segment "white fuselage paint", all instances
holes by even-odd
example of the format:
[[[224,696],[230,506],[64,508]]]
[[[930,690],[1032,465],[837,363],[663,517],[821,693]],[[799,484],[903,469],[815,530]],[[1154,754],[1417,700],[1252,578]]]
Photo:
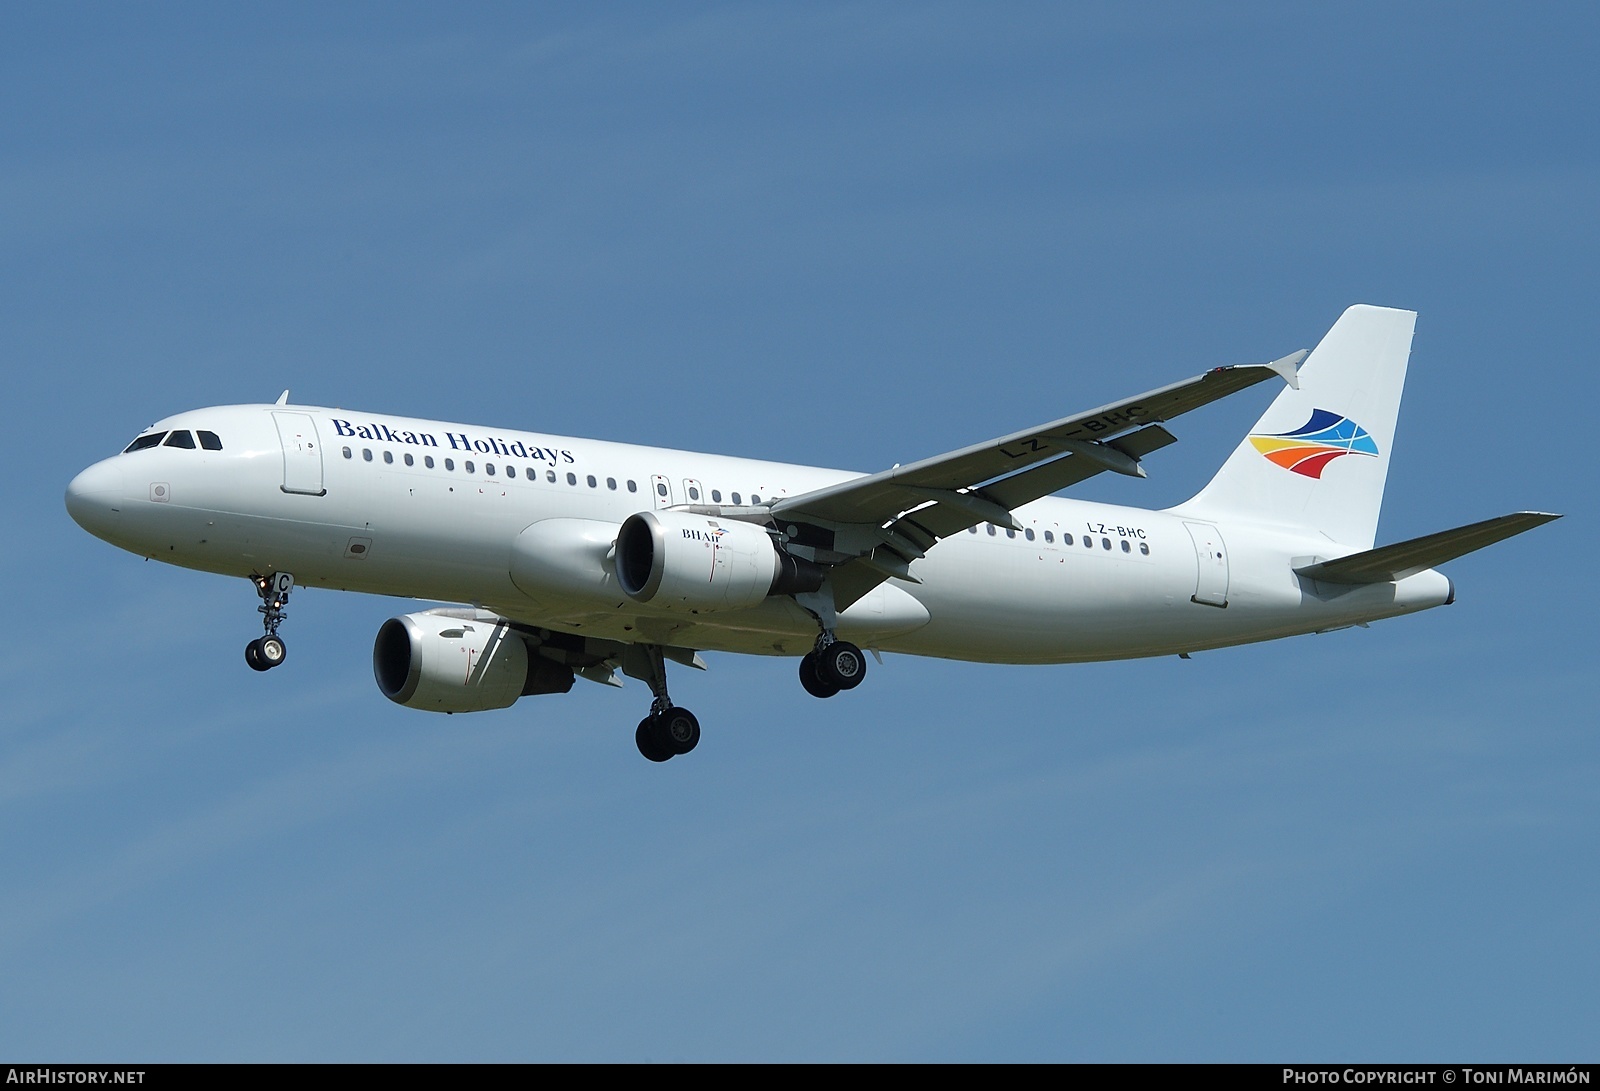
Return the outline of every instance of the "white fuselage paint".
[[[692,503],[688,490],[763,500],[799,494],[857,476],[844,471],[305,406],[230,406],[178,414],[153,429],[207,429],[222,437],[222,451],[158,447],[113,457],[84,470],[68,492],[74,516],[95,534],[132,552],[181,566],[239,576],[286,570],[308,586],[480,605],[519,622],[595,637],[748,653],[802,655],[815,641],[817,622],[789,597],[774,597],[754,609],[698,614],[669,613],[636,603],[619,591],[606,556],[617,525],[637,510]],[[1172,654],[1335,628],[1424,609],[1450,600],[1449,580],[1431,570],[1393,584],[1321,586],[1291,570],[1347,551],[1296,532],[1250,523],[1217,524],[1177,509],[1155,511],[1047,497],[1014,511],[1033,539],[986,526],[942,540],[909,569],[922,583],[888,580],[840,615],[839,636],[886,651],[986,662],[1055,663]],[[522,561],[570,570],[575,593],[532,597],[512,578],[519,548]],[[585,520],[578,535],[538,527],[549,520]]]

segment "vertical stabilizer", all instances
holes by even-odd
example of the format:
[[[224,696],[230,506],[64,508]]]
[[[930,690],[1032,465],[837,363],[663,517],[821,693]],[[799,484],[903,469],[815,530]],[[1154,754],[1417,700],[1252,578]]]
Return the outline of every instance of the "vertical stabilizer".
[[[1416,318],[1415,312],[1357,304],[1343,314],[1299,369],[1299,389],[1284,389],[1209,484],[1179,510],[1205,519],[1242,520],[1310,529],[1354,550],[1370,549],[1374,542]]]

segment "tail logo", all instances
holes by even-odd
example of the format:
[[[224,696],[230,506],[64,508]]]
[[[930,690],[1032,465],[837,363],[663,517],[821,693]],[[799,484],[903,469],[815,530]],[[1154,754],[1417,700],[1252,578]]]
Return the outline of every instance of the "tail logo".
[[[1322,409],[1315,409],[1305,425],[1291,432],[1272,435],[1252,435],[1248,437],[1253,446],[1271,462],[1290,471],[1319,481],[1325,467],[1336,458],[1352,454],[1375,456],[1379,454],[1377,444],[1366,430],[1344,416]]]

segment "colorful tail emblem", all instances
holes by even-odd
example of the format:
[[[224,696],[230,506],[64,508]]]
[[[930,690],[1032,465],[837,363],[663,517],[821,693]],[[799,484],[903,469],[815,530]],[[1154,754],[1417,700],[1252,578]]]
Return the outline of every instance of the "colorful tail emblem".
[[[1305,426],[1290,432],[1274,435],[1250,435],[1250,442],[1270,461],[1283,468],[1313,479],[1320,479],[1324,468],[1333,460],[1346,454],[1378,455],[1377,444],[1367,431],[1347,418],[1326,410],[1315,409]]]

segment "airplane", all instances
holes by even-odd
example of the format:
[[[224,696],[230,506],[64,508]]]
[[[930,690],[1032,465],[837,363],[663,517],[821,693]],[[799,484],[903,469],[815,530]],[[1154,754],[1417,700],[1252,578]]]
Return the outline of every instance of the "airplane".
[[[796,657],[802,688],[825,699],[860,686],[872,651],[996,663],[1047,664],[1172,655],[1357,626],[1454,602],[1454,585],[1436,566],[1559,517],[1521,511],[1375,549],[1375,536],[1416,316],[1412,311],[1358,305],[1347,309],[1315,348],[1266,363],[1220,367],[1145,394],[950,452],[869,474],[313,406],[278,402],[199,409],[165,418],[71,480],[65,506],[83,529],[129,552],[180,566],[249,579],[261,601],[264,632],[245,647],[248,666],[263,672],[286,662],[281,626],[294,587],[318,587],[455,603],[386,620],[374,639],[373,670],[380,692],[405,707],[451,713],[506,708],[523,696],[568,692],[577,679],[622,686],[618,673],[647,683],[653,703],[634,733],[639,753],[657,763],[693,751],[701,735],[698,719],[668,696],[667,662],[703,669],[702,650]],[[1209,483],[1194,498],[1163,511],[1085,502],[1053,495],[1102,472],[1145,477],[1144,459],[1176,441],[1164,425],[1186,412],[1274,378],[1285,385]]]

